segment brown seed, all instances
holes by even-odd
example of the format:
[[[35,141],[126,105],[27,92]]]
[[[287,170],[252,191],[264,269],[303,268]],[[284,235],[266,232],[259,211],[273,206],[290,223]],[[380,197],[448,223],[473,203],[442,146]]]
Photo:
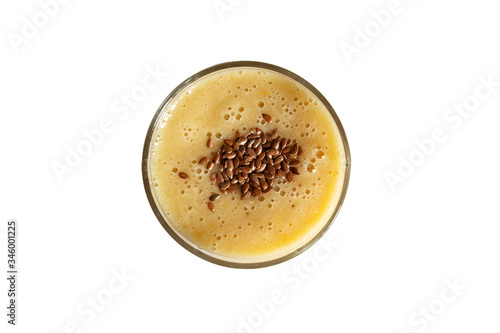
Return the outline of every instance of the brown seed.
[[[294,144],[291,148],[290,154],[291,153],[292,155],[296,155],[298,151],[299,147],[297,144]],[[285,153],[284,151],[283,153]]]
[[[241,189],[242,193],[244,193],[248,191],[250,187],[250,184],[249,183],[245,183],[243,184]]]
[[[270,164],[268,164],[266,168],[267,171],[272,174],[275,174],[276,172],[275,168]]]
[[[266,169],[267,165],[266,163],[261,163],[261,165],[257,167],[257,164],[261,162],[260,160],[257,160],[256,165],[256,170],[257,172],[261,172]]]
[[[286,178],[288,182],[292,182],[293,180],[293,174],[290,172],[289,171],[286,175]]]
[[[273,166],[276,170],[281,169],[281,163],[277,163],[279,164],[273,165]]]
[[[261,134],[261,144],[264,145],[265,145],[267,141],[267,137],[266,134],[262,133]]]
[[[281,168],[285,173],[289,172],[289,167],[287,163],[283,161],[281,164]]]
[[[233,171],[229,169],[228,170],[227,168],[226,173],[230,180],[231,179],[233,178]]]
[[[260,160],[256,159],[255,162],[256,170],[260,168],[262,164],[262,160]]]
[[[245,176],[244,178],[243,174],[239,174],[238,177],[238,181],[241,185],[242,184],[245,182]]]
[[[251,180],[249,183],[253,188],[260,188],[260,186],[259,182],[256,182]]]
[[[248,165],[254,158],[250,156],[250,155],[245,152],[243,155],[243,156],[240,160],[240,165],[243,164]]]
[[[281,163],[283,161],[283,157],[284,156],[281,155],[277,156],[277,157],[273,159],[273,165],[275,165]]]
[[[291,168],[292,167],[297,167],[301,165],[300,161],[296,160],[291,160],[289,164]]]
[[[253,190],[255,194],[255,196],[260,196],[262,195],[262,191],[258,188],[254,188]]]
[[[229,153],[223,156],[224,159],[234,159],[232,158],[236,157],[236,153],[234,152],[230,152],[232,153]]]
[[[271,191],[272,189],[272,187],[269,187],[265,189],[261,192],[264,194],[265,194]]]
[[[239,178],[235,177],[233,178],[232,178],[230,182],[232,183],[230,184],[237,184],[238,183],[238,179]]]
[[[206,169],[207,167],[207,170],[211,170],[214,166],[214,162],[213,161],[209,161],[211,162],[208,162]]]
[[[209,210],[212,212],[215,212],[215,207],[213,203],[214,202],[209,202],[207,205]]]
[[[268,172],[264,172],[263,174],[265,179],[272,179],[274,178],[274,174],[272,174]]]
[[[235,133],[235,137],[237,138],[241,137],[241,133],[238,128]]]
[[[255,152],[258,156],[259,155],[262,153],[262,147],[263,146],[259,145],[255,148],[254,148],[255,150]]]
[[[258,183],[258,181],[259,181],[257,176],[253,173],[249,174],[249,176],[252,181],[256,183]]]
[[[210,178],[212,182],[216,182],[216,173],[211,173],[210,176]]]
[[[252,169],[251,168],[247,166],[243,166],[241,169],[244,173],[248,174],[252,172]]]
[[[282,138],[280,142],[280,149],[284,149],[286,147],[287,139],[283,138]]]
[[[233,147],[230,145],[224,144],[224,151],[227,153],[233,152]]]
[[[295,167],[291,167],[290,170],[293,174],[298,175],[300,174],[298,170],[299,169]]]
[[[261,141],[261,140],[260,136],[256,139],[255,140],[252,146],[255,150],[259,145],[260,147]]]
[[[274,149],[279,149],[280,143],[280,141],[276,139],[272,142],[271,148],[272,147]]]
[[[262,112],[262,116],[265,121],[269,123],[273,122],[272,121],[272,117],[270,115],[263,113]]]
[[[256,172],[252,173],[258,178],[259,178],[259,179],[264,177],[262,173]]]
[[[263,179],[259,179],[259,183],[262,189],[266,189],[268,186],[267,182],[262,178]]]
[[[209,199],[210,201],[214,201],[220,197],[220,194],[212,194]]]
[[[254,158],[258,155],[256,153],[252,148],[248,148],[247,151],[248,154]]]
[[[236,142],[239,146],[246,144],[247,140],[248,141],[247,137],[243,136],[244,137],[240,137]]]
[[[219,188],[222,190],[225,190],[231,185],[229,181],[224,181],[226,182],[223,182],[219,184]]]
[[[236,156],[233,160],[233,167],[236,169],[239,165],[240,161],[239,156]]]
[[[232,141],[234,140],[228,139],[224,139],[224,143],[228,145],[228,146],[232,146],[234,142]]]
[[[278,128],[275,128],[272,132],[270,136],[270,138],[274,140],[278,135]]]
[[[207,146],[208,148],[212,148],[213,146],[213,141],[212,137],[209,137],[207,141]]]
[[[255,161],[252,161],[249,166],[253,172],[254,170],[255,172],[256,167],[255,166]]]
[[[229,180],[229,178],[225,172],[221,172],[222,177],[224,180],[224,181],[228,182]]]
[[[262,160],[266,155],[266,153],[265,152],[261,152],[257,158],[258,160]]]
[[[234,167],[233,162],[233,160],[228,160],[227,163],[227,169],[232,171]]]
[[[203,165],[207,163],[208,163],[209,159],[210,158],[204,157],[199,160],[199,164]]]
[[[255,141],[255,139],[248,141],[246,145],[248,148],[251,148],[253,145]]]
[[[226,190],[221,190],[219,191],[223,194],[228,194],[228,191]]]
[[[290,152],[291,148],[291,147],[288,146],[282,150],[282,154],[286,154]]]
[[[299,156],[303,154],[302,146],[301,148],[299,145],[297,155]]]
[[[246,192],[246,193],[242,195],[241,200],[244,200],[249,198],[251,194],[251,192]]]
[[[286,176],[285,172],[282,170],[277,170],[276,174],[280,177],[283,178],[287,177]]]
[[[234,194],[235,193],[237,192],[237,187],[238,189],[237,185],[233,185],[235,184],[231,185],[228,189],[229,192]]]
[[[224,180],[221,174],[219,173],[216,174],[216,179],[218,183],[222,183]]]
[[[184,172],[180,172],[179,175],[180,178],[184,179],[188,179],[190,177]]]
[[[254,139],[260,138],[260,134],[252,134],[248,136],[248,139],[251,140],[251,139],[256,140]]]
[[[269,187],[273,187],[272,186],[274,183],[274,178],[270,179],[268,179],[267,182]]]
[[[270,149],[267,151],[267,155],[273,157],[271,156],[275,156],[279,154],[279,151],[276,149]]]
[[[221,156],[220,153],[216,153],[213,158],[212,160],[215,165],[219,164]]]

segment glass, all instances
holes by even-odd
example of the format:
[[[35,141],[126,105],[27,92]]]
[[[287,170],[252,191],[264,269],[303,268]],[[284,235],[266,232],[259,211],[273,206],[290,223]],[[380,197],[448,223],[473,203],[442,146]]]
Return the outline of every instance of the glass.
[[[158,109],[152,120],[147,133],[143,150],[142,165],[143,180],[147,197],[154,213],[161,224],[171,237],[186,249],[199,257],[216,264],[236,268],[257,268],[269,266],[281,263],[294,257],[308,249],[322,237],[334,221],[345,199],[350,175],[351,159],[347,138],[339,118],[332,107],[326,99],[317,89],[304,79],[286,69],[266,63],[250,61],[238,61],[218,64],[203,70],[193,75],[180,84],[167,96]],[[292,252],[270,260],[258,261],[240,260],[215,254],[201,248],[182,235],[169,220],[164,213],[156,197],[150,169],[150,156],[157,126],[164,113],[173,99],[192,83],[199,79],[218,71],[239,68],[257,68],[277,72],[290,78],[305,87],[320,100],[330,113],[340,134],[345,161],[345,168],[341,191],[330,218],[318,232],[306,243]]]

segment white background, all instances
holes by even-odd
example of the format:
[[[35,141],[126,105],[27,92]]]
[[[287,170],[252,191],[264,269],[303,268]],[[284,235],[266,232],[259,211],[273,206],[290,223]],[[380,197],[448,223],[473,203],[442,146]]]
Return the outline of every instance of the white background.
[[[0,6],[0,112],[1,182],[0,203],[2,272],[6,270],[6,222],[15,217],[19,224],[18,326],[6,325],[7,283],[3,277],[0,284],[1,332],[238,332],[331,332],[498,332],[500,328],[499,213],[500,74],[499,9],[495,0],[453,1],[401,0],[397,11],[381,29],[370,13],[390,8],[389,1],[219,1],[228,6],[223,14],[215,9],[213,0],[187,1],[68,1],[44,23],[41,4],[35,0],[3,1]],[[235,60],[257,60],[280,65],[304,77],[327,97],[343,122],[352,150],[352,176],[345,204],[325,238],[339,244],[330,255],[320,244],[292,260],[273,267],[254,270],[229,269],[203,261],[180,247],[157,222],[144,193],[140,165],[144,137],[152,117],[162,100],[180,82],[197,71],[217,63]],[[68,147],[74,148],[104,119],[110,119],[114,126],[80,163],[59,180],[53,169],[53,162],[64,163]],[[397,175],[400,158],[422,157],[415,142],[429,139],[437,128],[447,135],[392,191],[385,177],[387,171]],[[139,86],[148,74],[147,68],[169,72],[126,117],[113,112],[113,104]],[[498,85],[465,119],[452,122],[443,118],[454,104],[474,101],[475,90],[488,75]],[[355,44],[358,29],[372,28],[368,45],[358,43],[357,53],[347,58],[341,50],[342,43]],[[123,271],[134,278],[112,295],[106,288],[115,282],[113,273]],[[14,35],[20,37],[35,14],[41,27],[17,46],[11,41]],[[97,296],[107,304],[93,311],[86,303]],[[271,294],[282,292],[280,304],[269,305]],[[449,284],[457,283],[466,290],[447,290]],[[80,314],[77,309],[94,312],[95,316]],[[418,314],[430,307],[428,318]],[[321,261],[314,251],[322,251]]]

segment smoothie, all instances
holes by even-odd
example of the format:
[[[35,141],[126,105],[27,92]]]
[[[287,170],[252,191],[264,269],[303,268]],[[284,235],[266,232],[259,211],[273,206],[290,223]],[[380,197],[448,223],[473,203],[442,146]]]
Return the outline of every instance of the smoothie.
[[[217,71],[191,83],[166,105],[154,129],[149,160],[149,176],[154,197],[163,215],[179,235],[194,247],[218,257],[237,262],[255,262],[271,260],[288,254],[301,247],[314,237],[330,220],[340,198],[348,162],[339,129],[328,110],[314,94],[301,84],[287,76],[271,70],[249,67],[241,67]],[[221,189],[220,182],[216,181],[217,167],[211,162],[228,141],[236,142],[239,137],[257,132],[272,135],[275,130],[288,143],[289,151],[295,149],[296,155],[288,157],[296,162],[293,177],[275,177],[270,187],[267,182],[261,189],[245,196],[240,185],[232,191]]]

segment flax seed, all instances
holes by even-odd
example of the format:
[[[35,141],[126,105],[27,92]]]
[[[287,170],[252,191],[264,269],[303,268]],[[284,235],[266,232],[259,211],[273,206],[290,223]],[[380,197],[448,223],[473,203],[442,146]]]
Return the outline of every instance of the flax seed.
[[[271,157],[274,156],[278,155],[279,153],[280,152],[276,149],[270,149],[267,151],[267,155]]]

